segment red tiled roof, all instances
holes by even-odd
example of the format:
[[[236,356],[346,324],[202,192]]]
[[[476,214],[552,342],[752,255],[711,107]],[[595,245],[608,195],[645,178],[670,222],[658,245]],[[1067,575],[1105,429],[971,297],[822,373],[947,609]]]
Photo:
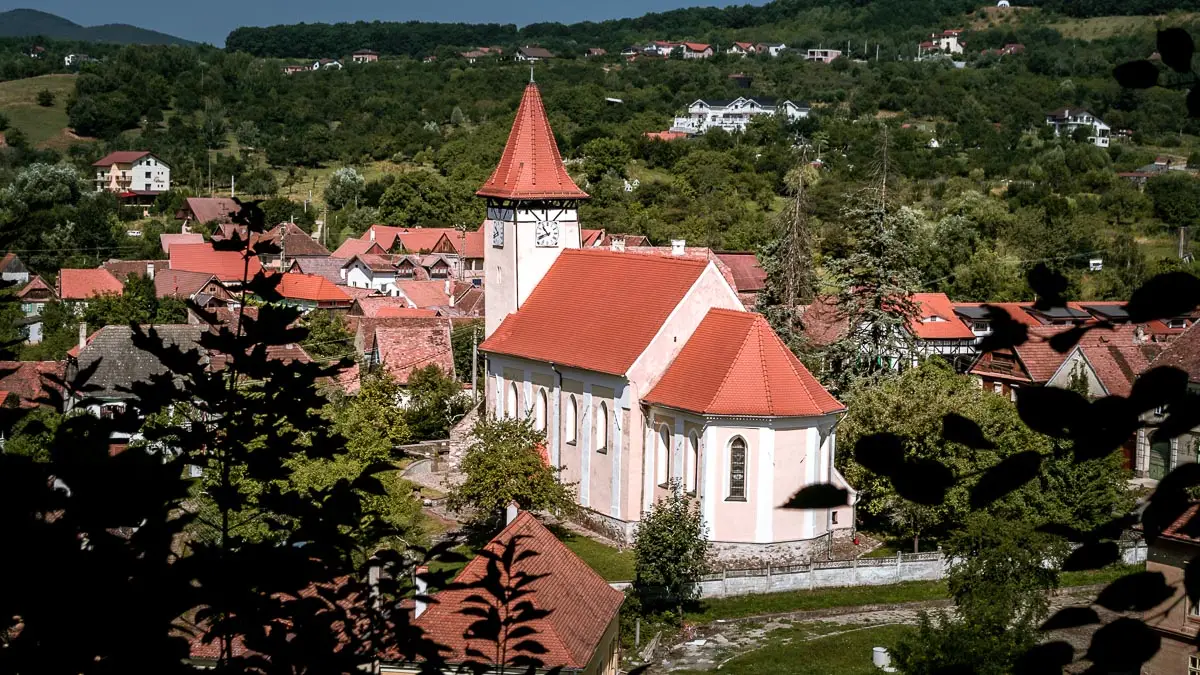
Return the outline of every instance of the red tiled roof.
[[[617,233],[607,234],[607,232],[598,244],[602,247],[611,247],[614,240],[619,240],[623,241],[626,247],[649,247],[650,243],[648,237],[641,235],[621,234]]]
[[[605,234],[604,229],[591,229],[581,228],[581,246],[584,248],[588,248],[598,246]]]
[[[61,269],[57,284],[59,297],[64,300],[82,300],[104,294],[122,294],[124,285],[108,270],[102,269]]]
[[[1153,367],[1166,366],[1177,368],[1185,372],[1191,382],[1200,382],[1200,330],[1195,327],[1199,324],[1194,324],[1172,341],[1168,347],[1153,360]]]
[[[56,396],[52,392],[60,392],[61,388],[52,382],[52,378],[64,378],[66,365],[64,361],[0,361],[0,389],[19,396],[21,408],[30,408],[46,405],[53,406]]]
[[[1138,326],[1129,324],[1120,324],[1111,329],[1094,329],[1085,334],[1078,345],[1101,382],[1110,395],[1128,396],[1137,377],[1149,368],[1156,357],[1163,351],[1164,345],[1146,341],[1138,336]]]
[[[342,266],[349,267],[357,260],[373,272],[394,272],[395,268],[390,260],[382,255],[370,254],[356,254]]]
[[[119,280],[124,282],[132,275],[145,276],[149,275],[149,266],[154,266],[156,270],[167,269],[169,263],[165,260],[127,260],[111,259],[104,262],[100,267],[108,271]]]
[[[355,302],[350,312],[351,315],[371,318],[379,316],[379,312],[386,307],[397,307],[408,308],[409,306],[407,299],[402,297],[379,295],[372,295],[368,297],[359,297]]]
[[[350,304],[352,299],[343,292],[341,288],[319,275],[295,273],[284,274],[275,290],[285,298],[321,302],[330,302]]]
[[[1192,522],[1200,511],[1200,503],[1193,503],[1170,525],[1161,532],[1160,536],[1185,542],[1200,543],[1200,531]]]
[[[512,573],[530,575],[534,580],[524,587],[529,593],[522,600],[549,614],[525,623],[537,632],[530,637],[546,649],[538,657],[547,669],[559,667],[581,671],[591,662],[608,627],[616,617],[624,597],[555,537],[528,512],[522,512],[486,546],[487,550],[500,555],[511,542],[518,552]],[[464,638],[476,617],[462,614],[460,610],[475,604],[466,600],[478,590],[464,588],[442,591],[433,596],[437,600],[412,622],[435,642],[448,648],[445,658],[452,663],[468,660],[467,650],[471,649],[493,654],[492,643]],[[478,555],[456,576],[456,582],[467,585],[486,579],[490,561]],[[501,583],[508,585],[512,580],[502,577]],[[536,555],[521,555],[530,550]]]
[[[24,299],[30,294],[39,291],[49,292],[52,296],[56,293],[54,289],[39,276],[35,275],[28,284],[21,289],[17,294],[18,298]]]
[[[431,309],[426,309],[406,307],[387,306],[378,308],[373,315],[379,318],[433,318],[438,316],[438,312]]]
[[[310,235],[293,223],[282,223],[263,234],[261,241],[267,241],[282,248],[283,255],[287,257],[304,256],[329,256],[330,252]]]
[[[116,164],[124,164],[131,163],[145,156],[152,154],[148,151],[116,151],[109,154],[92,164],[92,166],[101,167],[107,167]]]
[[[464,258],[484,258],[484,234],[482,229],[474,231],[467,231],[462,250],[460,251],[460,255]]]
[[[1066,358],[1067,354],[1057,352],[1050,346],[1049,339],[1059,333],[1069,330],[1069,326],[1040,326],[1029,329],[1029,339],[1024,343],[1013,348],[1034,383],[1044,383],[1050,380]]]
[[[388,252],[376,242],[359,239],[347,239],[342,245],[338,247],[331,257],[348,259],[360,254],[364,254],[368,253],[376,255],[382,255]]]
[[[676,132],[665,130],[666,131],[652,132],[646,132],[642,135],[652,140],[671,141],[689,137],[689,134],[682,132]]]
[[[411,228],[382,225],[373,225],[359,239],[370,241],[371,232],[375,233],[374,241],[388,251],[393,250],[398,240],[401,247],[406,251],[414,253],[422,251],[432,251],[439,243],[444,235],[457,253],[460,249],[462,233],[454,228],[420,227]]]
[[[407,384],[412,371],[432,365],[438,365],[446,374],[453,375],[454,361],[450,335],[450,321],[440,319],[408,319],[399,324],[375,328],[374,348],[378,351],[382,367],[401,384]]]
[[[761,315],[739,311],[714,308],[710,310],[656,385],[643,398],[647,402],[699,413],[717,415],[790,416],[816,416],[844,410],[844,406],[825,390],[782,342]]]
[[[710,48],[710,45],[703,43],[698,43],[686,42],[682,44],[688,49],[692,51],[698,52],[702,52]]]
[[[395,285],[400,294],[408,299],[412,305],[418,308],[443,307],[450,305],[450,299],[446,291],[446,280],[426,281],[399,280]]]
[[[584,199],[589,195],[577,187],[566,170],[550,127],[537,85],[531,82],[527,85],[502,156],[493,174],[477,192],[478,196],[512,199]]]
[[[732,272],[735,287],[738,292],[750,292],[763,290],[767,276],[760,264],[755,253],[751,252],[719,252],[715,254]]]
[[[174,244],[193,244],[204,243],[204,236],[198,233],[164,233],[159,236],[160,240],[160,244],[164,252],[169,253],[170,246]]]
[[[915,293],[911,298],[918,306],[919,316],[910,321],[910,327],[914,335],[920,339],[974,339],[974,333],[955,313],[951,302],[945,293]]]
[[[650,343],[667,318],[704,271],[708,261],[647,255],[632,255],[601,250],[568,249],[563,251],[517,313],[511,314],[479,348],[484,351],[522,357],[619,375],[625,373]]]
[[[262,270],[261,264],[257,256],[250,256],[247,262],[243,257],[243,252],[236,250],[215,250],[211,243],[203,244],[178,244],[171,246],[169,269],[197,272],[205,272],[213,274],[221,281],[241,282],[247,270],[246,265],[248,261],[248,273],[251,277]]]
[[[179,270],[166,269],[155,273],[154,282],[156,297],[173,297],[190,298],[202,289],[216,276],[209,272],[194,272]]]

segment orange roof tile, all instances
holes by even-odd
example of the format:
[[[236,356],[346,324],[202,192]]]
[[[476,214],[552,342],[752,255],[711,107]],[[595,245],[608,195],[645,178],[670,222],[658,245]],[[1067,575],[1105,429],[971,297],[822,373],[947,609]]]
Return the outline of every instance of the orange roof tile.
[[[953,306],[945,293],[916,293],[911,297],[918,308],[919,316],[910,321],[910,327],[914,335],[920,339],[971,339],[975,337],[971,329],[955,314]]]
[[[395,283],[398,292],[409,300],[412,305],[418,308],[440,307],[449,306],[451,300],[446,292],[446,284],[445,280],[429,281],[418,281],[400,280]]]
[[[734,281],[734,286],[738,292],[756,292],[764,289],[767,276],[757,258],[756,254],[752,252],[717,252],[715,256],[731,270]]]
[[[251,277],[262,270],[261,264],[257,256],[250,256],[247,263],[241,250],[217,250],[209,243],[204,244],[176,244],[171,246],[169,263],[170,269],[197,272],[205,272],[213,274],[222,282],[241,282],[247,270]]]
[[[82,300],[104,294],[120,294],[124,291],[122,283],[106,269],[61,269],[57,284],[59,297],[64,300]]]
[[[510,315],[480,347],[482,351],[528,358],[618,375],[626,373],[707,266],[707,260],[629,254],[593,249],[568,249],[563,251],[517,313]]]
[[[493,174],[477,192],[479,196],[512,199],[583,199],[589,196],[573,182],[566,170],[550,127],[537,85],[531,82],[527,85],[501,158]]]
[[[406,251],[414,253],[424,251],[433,251],[444,235],[456,253],[460,250],[462,242],[462,232],[454,228],[424,227],[401,227],[382,225],[372,225],[359,239],[371,242],[370,236],[373,231],[375,235],[374,241],[388,251],[393,250],[397,243]]]
[[[170,247],[175,244],[204,243],[204,238],[202,234],[196,233],[164,233],[160,235],[160,245],[165,253],[169,253]]]
[[[18,396],[20,408],[29,408],[43,406],[57,407],[55,400],[62,396],[61,388],[54,380],[64,378],[66,365],[65,361],[0,361],[0,388],[7,392]]]
[[[605,235],[605,230],[601,229],[591,229],[583,228],[581,231],[581,246],[584,248],[594,247],[599,245]]]
[[[402,385],[406,385],[413,371],[431,365],[437,365],[446,373],[452,376],[454,372],[454,361],[450,335],[450,321],[443,319],[422,319],[418,318],[389,323],[375,329],[374,349],[378,351],[381,366]]]
[[[291,273],[283,275],[276,289],[284,298],[320,302],[330,302],[350,304],[352,299],[338,287],[322,276],[313,274]]]
[[[1200,543],[1200,521],[1197,521],[1197,515],[1200,511],[1200,503],[1193,503],[1170,525],[1163,530],[1159,536],[1177,540],[1194,543]]]
[[[530,637],[546,649],[538,657],[547,669],[559,667],[574,670],[587,668],[623,601],[624,595],[613,588],[533,517],[529,512],[522,512],[485,547],[499,556],[511,542],[518,553],[512,570],[513,576],[528,575],[533,580],[523,587],[529,593],[521,600],[530,602],[536,610],[545,610],[547,615],[525,623],[537,632]],[[434,594],[435,602],[412,622],[435,642],[448,648],[445,658],[451,663],[468,660],[467,649],[494,654],[492,643],[465,638],[469,627],[477,618],[461,613],[460,609],[474,605],[466,600],[480,591],[469,588],[456,588]],[[467,585],[486,579],[490,560],[478,555],[468,563],[454,581]],[[512,584],[501,567],[501,583]]]
[[[467,231],[463,247],[459,254],[464,258],[484,258],[484,234],[482,229],[474,231]]]
[[[643,399],[647,402],[704,414],[782,417],[822,415],[844,410],[844,406],[825,390],[775,334],[763,316],[753,313],[715,308],[710,310],[656,385]]]
[[[374,316],[380,318],[433,318],[438,316],[437,310],[405,307],[384,306],[379,308],[375,311]]]
[[[18,298],[24,299],[35,293],[42,295],[52,295],[55,293],[54,289],[39,276],[35,275],[26,286],[21,289],[17,294]],[[35,301],[37,298],[33,298]]]
[[[1120,324],[1110,330],[1098,328],[1090,331],[1081,339],[1079,346],[1101,382],[1110,395],[1129,396],[1133,383],[1140,374],[1148,370],[1157,357],[1166,348],[1165,344],[1146,341],[1138,335],[1138,326],[1133,324]]]
[[[388,252],[376,242],[368,240],[356,239],[347,239],[331,256],[335,258],[349,259],[357,255],[364,254],[383,255]]]

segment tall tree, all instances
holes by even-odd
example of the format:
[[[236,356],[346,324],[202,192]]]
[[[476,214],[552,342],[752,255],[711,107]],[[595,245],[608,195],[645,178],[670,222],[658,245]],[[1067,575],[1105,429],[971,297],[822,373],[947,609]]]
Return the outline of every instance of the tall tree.
[[[765,287],[757,299],[757,310],[764,314],[776,332],[794,352],[802,350],[801,335],[800,305],[812,299],[816,281],[812,235],[809,223],[810,211],[806,188],[816,182],[819,174],[804,161],[798,166],[787,173],[785,184],[790,198],[786,208],[776,217],[776,237],[759,252],[759,260],[767,276]]]

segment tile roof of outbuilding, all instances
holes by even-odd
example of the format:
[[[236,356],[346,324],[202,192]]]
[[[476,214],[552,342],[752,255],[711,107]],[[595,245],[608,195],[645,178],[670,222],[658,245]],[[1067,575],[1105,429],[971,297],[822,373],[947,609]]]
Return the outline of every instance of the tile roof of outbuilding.
[[[1173,340],[1162,353],[1157,356],[1152,363],[1153,367],[1164,366],[1176,368],[1185,372],[1191,382],[1200,383],[1200,330],[1195,326],[1200,325],[1195,323]]]
[[[221,281],[241,282],[246,271],[251,277],[262,270],[261,264],[257,256],[250,256],[247,261],[240,250],[216,250],[210,242],[202,244],[176,244],[171,247],[169,269],[212,273]]]
[[[450,376],[454,374],[454,362],[450,334],[450,321],[439,318],[416,318],[397,321],[375,328],[374,348],[378,351],[382,367],[402,385],[407,384],[411,373],[415,370],[435,364]]]
[[[282,275],[276,290],[280,295],[287,299],[350,304],[352,299],[342,291],[340,287],[332,283],[323,276],[312,274],[289,273]]]
[[[1150,342],[1138,335],[1138,326],[1130,324],[1115,325],[1112,330],[1102,329],[1091,330],[1081,339],[1079,346],[1102,384],[1110,395],[1128,396],[1137,377],[1148,369],[1165,347],[1162,343]]]
[[[564,165],[551,129],[537,85],[531,82],[526,87],[505,147],[495,171],[476,194],[480,196],[508,199],[583,199],[589,196],[572,181]]]
[[[757,258],[756,254],[752,252],[715,252],[716,257],[731,270],[735,287],[738,292],[754,292],[763,290],[767,276]]]
[[[356,239],[351,238],[346,240],[333,252],[332,257],[343,259],[348,259],[360,254],[367,254],[382,255],[388,252],[375,241]]]
[[[612,587],[541,524],[529,512],[521,512],[511,523],[487,544],[486,549],[500,556],[511,543],[518,553],[512,572],[527,575],[533,580],[524,587],[529,593],[522,599],[546,614],[525,624],[537,631],[533,638],[546,649],[538,657],[547,669],[559,667],[581,671],[590,663],[624,599],[624,595]],[[434,594],[435,602],[412,622],[437,643],[448,648],[445,658],[451,663],[468,660],[468,648],[490,653],[489,642],[467,639],[468,628],[477,618],[459,612],[462,608],[473,605],[466,599],[480,591],[469,588],[459,588]],[[466,585],[479,582],[488,576],[489,560],[478,555],[464,567],[454,581]],[[513,581],[503,577],[500,583],[509,584]]]
[[[818,416],[840,411],[846,408],[826,391],[775,334],[764,317],[750,312],[713,308],[708,313],[652,390],[642,398],[646,402],[704,414],[773,417]]]
[[[196,233],[164,233],[159,235],[160,241],[160,246],[165,253],[169,253],[170,246],[176,244],[191,244],[204,243],[204,238],[202,234]]]
[[[17,294],[17,297],[23,299],[32,293],[39,291],[45,291],[51,294],[56,294],[55,289],[50,286],[46,281],[36,274]]]
[[[910,327],[914,335],[920,339],[974,339],[974,333],[956,314],[948,296],[943,293],[914,293],[912,299],[918,306],[919,316],[910,320]]]
[[[43,405],[55,407],[61,395],[61,387],[54,382],[55,378],[62,379],[65,372],[65,361],[0,361],[0,389],[19,396],[21,408],[31,408]]]
[[[648,346],[667,318],[699,278],[708,264],[707,260],[651,255],[634,255],[594,249],[568,249],[563,251],[517,313],[509,315],[480,347],[482,351],[521,357],[618,375],[625,373]]]
[[[105,269],[68,269],[60,269],[57,287],[57,293],[62,300],[82,300],[104,294],[122,294],[124,285],[111,273]]]
[[[306,257],[295,259],[289,269],[289,273],[317,274],[337,285],[344,285],[345,281],[342,277],[340,271],[348,261],[347,259],[331,257]]]
[[[285,257],[307,256],[312,257],[321,257],[330,256],[330,252],[320,243],[294,223],[281,223],[265,233],[259,241],[266,241],[282,248],[282,252]]]
[[[215,274],[208,272],[193,272],[182,270],[167,269],[156,272],[154,280],[155,293],[157,297],[171,297],[190,298],[205,287],[209,282],[215,280]]]
[[[443,307],[450,305],[450,298],[446,291],[446,280],[426,281],[420,281],[400,280],[395,283],[398,292],[409,300],[412,305],[418,308]]]

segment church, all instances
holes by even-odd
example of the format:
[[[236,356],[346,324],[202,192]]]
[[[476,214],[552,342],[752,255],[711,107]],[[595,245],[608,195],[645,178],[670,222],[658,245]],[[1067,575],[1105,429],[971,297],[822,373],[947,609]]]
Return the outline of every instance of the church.
[[[681,245],[670,251],[583,248],[577,206],[589,196],[569,177],[556,144],[536,83],[527,85],[498,167],[477,194],[488,202],[483,226],[486,297],[486,338],[479,348],[487,357],[485,404],[490,415],[529,418],[546,436],[548,461],[561,468],[561,480],[576,484],[578,501],[592,526],[618,541],[631,542],[641,516],[676,483],[699,503],[715,554],[727,558],[783,559],[823,552],[834,537],[853,533],[854,507],[803,510],[779,508],[801,487],[829,482],[849,490],[851,505],[857,496],[834,466],[836,425],[846,407],[829,394],[780,340],[763,317],[747,311],[710,256],[687,255]]]

